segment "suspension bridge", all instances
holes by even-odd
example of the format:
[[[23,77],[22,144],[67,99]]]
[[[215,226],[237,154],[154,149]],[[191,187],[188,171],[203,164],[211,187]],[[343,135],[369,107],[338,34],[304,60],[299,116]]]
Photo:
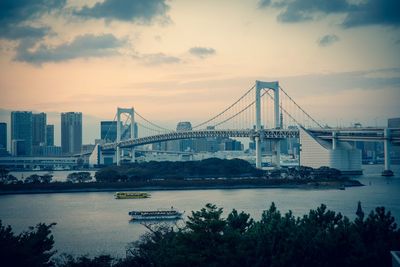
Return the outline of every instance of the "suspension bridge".
[[[385,160],[385,170],[390,170],[390,155],[391,145],[400,145],[400,129],[376,128],[333,128],[319,122],[302,108],[277,81],[272,82],[256,81],[243,95],[230,105],[210,118],[186,130],[173,130],[153,122],[146,118],[133,108],[118,108],[114,118],[117,123],[117,136],[115,142],[102,144],[97,150],[96,159],[97,163],[101,163],[101,158],[104,154],[113,155],[113,162],[120,166],[123,151],[130,151],[131,162],[135,162],[135,148],[143,145],[161,142],[186,139],[227,137],[240,138],[248,138],[255,143],[255,160],[257,169],[262,167],[261,143],[267,140],[271,140],[273,144],[273,162],[276,167],[280,168],[280,141],[289,138],[300,138],[301,150],[300,164],[313,167],[327,166],[350,172],[361,170],[361,153],[350,142],[359,141],[384,142]]]

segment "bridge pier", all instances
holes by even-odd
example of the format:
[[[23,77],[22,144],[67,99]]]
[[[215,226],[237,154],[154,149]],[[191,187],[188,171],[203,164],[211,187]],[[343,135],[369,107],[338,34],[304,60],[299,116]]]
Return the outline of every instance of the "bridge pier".
[[[384,171],[382,172],[382,176],[393,176],[393,172],[390,168],[390,163],[391,159],[390,154],[391,147],[390,138],[390,132],[389,128],[385,128],[384,131]]]
[[[333,131],[332,134],[332,150],[336,150],[337,146],[337,132]]]
[[[131,150],[131,163],[135,163],[135,149],[134,146]]]
[[[276,140],[274,143],[274,158],[273,160],[276,168],[280,168],[280,140]]]
[[[255,137],[256,153],[256,168],[257,168],[261,169],[262,167],[262,161],[261,144],[261,138],[258,136]]]
[[[120,166],[121,162],[121,147],[120,149],[119,145],[117,145],[116,150],[116,162],[117,166]]]
[[[116,140],[117,144],[116,153],[116,162],[117,166],[121,166],[121,157],[122,149],[120,148],[120,144],[122,135],[122,131],[121,127],[122,125],[121,118],[121,114],[129,114],[130,116],[130,123],[131,121],[130,128],[131,138],[135,138],[134,131],[134,108],[122,108],[118,107],[117,110],[117,136]],[[133,160],[134,162],[134,151],[132,154]]]
[[[259,137],[255,136],[256,150],[256,168],[262,168],[261,143],[261,89],[272,89],[274,92],[274,112],[275,128],[277,129],[281,128],[280,123],[279,88],[279,82],[265,82],[256,80],[255,93],[255,105],[256,131]],[[279,141],[276,141],[276,165],[279,169],[280,165],[280,145]]]

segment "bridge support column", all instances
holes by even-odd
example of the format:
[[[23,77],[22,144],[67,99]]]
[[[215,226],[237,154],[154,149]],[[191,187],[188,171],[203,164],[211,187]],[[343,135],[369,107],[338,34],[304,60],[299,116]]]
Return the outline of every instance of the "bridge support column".
[[[393,176],[393,172],[390,169],[390,160],[391,162],[390,153],[391,148],[390,137],[390,132],[389,128],[385,128],[384,131],[384,170],[382,174],[384,176]]]
[[[120,166],[121,162],[121,150],[119,146],[120,145],[117,145],[116,150],[116,165],[119,166]]]
[[[255,138],[256,146],[256,167],[260,169],[262,165],[261,162],[262,159],[261,154],[261,101],[260,103],[261,97],[261,90],[266,88],[274,90],[274,106],[275,124],[275,128],[277,129],[281,128],[280,123],[280,117],[279,110],[280,112],[279,103],[279,82],[268,82],[260,81],[256,80],[255,92],[255,96],[256,128],[256,132],[259,136]],[[276,165],[280,165],[280,145],[278,140],[276,143],[276,148],[277,148],[279,145],[279,149],[276,149],[277,156],[279,159],[279,163]],[[263,126],[266,128],[266,125]]]
[[[256,129],[255,129],[258,135],[258,136],[255,137],[256,149],[256,168],[262,168],[262,164],[261,145],[261,138],[260,134],[261,128],[261,91],[262,87],[260,86],[259,85],[259,81],[256,81],[255,96],[255,107],[256,117],[255,115],[256,121]]]
[[[262,160],[261,145],[261,141],[260,137],[256,136],[258,137],[255,137],[256,153],[256,168],[262,168]]]
[[[135,163],[135,148],[132,148],[131,151],[131,163]]]
[[[280,168],[280,140],[276,140],[274,143],[274,163],[276,168]]]
[[[337,148],[337,132],[333,131],[332,134],[332,150],[336,150]]]

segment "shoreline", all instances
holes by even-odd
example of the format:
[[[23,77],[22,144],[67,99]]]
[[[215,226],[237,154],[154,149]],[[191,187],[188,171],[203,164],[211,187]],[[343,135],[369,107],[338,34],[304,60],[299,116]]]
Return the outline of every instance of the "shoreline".
[[[349,180],[347,181],[319,181],[308,183],[268,184],[240,184],[222,185],[220,184],[175,186],[158,185],[144,186],[121,186],[100,188],[96,187],[97,183],[92,186],[94,187],[78,188],[37,188],[6,190],[0,188],[0,195],[34,194],[72,193],[80,193],[103,192],[134,191],[164,191],[187,190],[217,190],[224,189],[222,190],[231,189],[233,190],[238,189],[290,189],[313,190],[340,190],[340,186],[348,187],[365,186],[356,180]]]

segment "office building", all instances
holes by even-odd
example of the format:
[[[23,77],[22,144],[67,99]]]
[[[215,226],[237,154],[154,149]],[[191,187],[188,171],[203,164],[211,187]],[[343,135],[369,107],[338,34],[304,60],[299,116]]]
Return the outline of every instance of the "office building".
[[[189,151],[193,150],[193,139],[185,139],[183,140],[173,141],[171,142],[176,142],[179,144],[174,146],[172,146],[178,148],[178,151]],[[190,131],[192,130],[192,126],[190,122],[186,121],[184,122],[180,122],[177,124],[176,131],[179,132],[186,131]]]
[[[11,129],[12,155],[17,156],[32,156],[32,112],[24,111],[12,111],[11,114]]]
[[[101,121],[100,134],[102,140],[111,141],[109,142],[114,142],[116,141],[117,133],[117,121]]]
[[[392,145],[392,154],[393,154],[391,159],[393,164],[400,164],[400,146],[398,146]],[[388,128],[400,128],[400,118],[389,118],[388,121]]]
[[[7,124],[3,122],[0,122],[0,149],[7,150]]]
[[[54,146],[54,125],[46,125],[46,145],[49,146]]]
[[[35,146],[44,146],[46,143],[46,131],[47,117],[45,113],[39,113],[37,114],[32,114],[32,145]]]
[[[63,154],[68,155],[79,153],[81,152],[82,142],[82,113],[78,112],[67,112],[65,113],[61,113],[61,145]]]

